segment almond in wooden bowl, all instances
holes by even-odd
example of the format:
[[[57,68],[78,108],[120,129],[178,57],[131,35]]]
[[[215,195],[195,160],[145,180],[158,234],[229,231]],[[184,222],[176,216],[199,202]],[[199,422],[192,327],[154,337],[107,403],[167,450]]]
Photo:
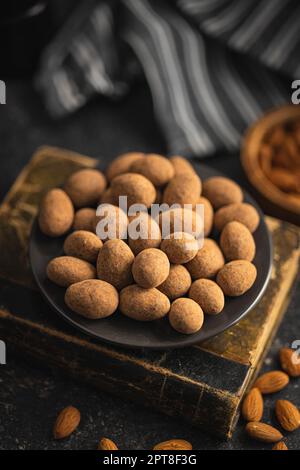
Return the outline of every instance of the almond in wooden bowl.
[[[300,145],[299,140],[300,106],[287,105],[273,110],[266,114],[249,129],[244,138],[241,151],[241,161],[248,178],[257,193],[261,206],[268,213],[300,225]]]

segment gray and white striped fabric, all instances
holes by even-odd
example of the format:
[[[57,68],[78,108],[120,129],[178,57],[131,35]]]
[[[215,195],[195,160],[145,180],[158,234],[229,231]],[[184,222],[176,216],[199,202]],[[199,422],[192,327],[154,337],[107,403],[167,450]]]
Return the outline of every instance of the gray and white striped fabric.
[[[300,76],[300,3],[296,0],[125,0],[113,1],[90,0],[81,3],[61,32],[44,53],[36,82],[44,96],[47,108],[55,118],[75,111],[97,93],[116,99],[123,97],[133,85],[135,80],[143,73],[151,89],[156,117],[164,133],[170,154],[205,156],[224,150],[232,151],[238,148],[243,131],[266,110],[289,101],[291,80]]]

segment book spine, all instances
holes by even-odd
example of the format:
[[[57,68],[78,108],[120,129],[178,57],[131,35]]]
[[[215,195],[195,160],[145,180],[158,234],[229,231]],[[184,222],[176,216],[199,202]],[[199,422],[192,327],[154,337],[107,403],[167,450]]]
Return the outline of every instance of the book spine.
[[[10,313],[6,310],[0,308],[0,338],[7,344],[7,357],[11,352],[24,354],[35,362],[45,365],[53,370],[61,370],[76,379],[91,384],[97,388],[138,403],[159,410],[168,415],[183,419],[197,427],[223,438],[230,438],[236,421],[239,399],[228,392],[215,389],[207,385],[167,372],[158,366],[149,367],[149,363],[141,361],[136,362],[128,360],[128,356],[104,346],[95,348],[87,341],[72,336],[68,337],[64,334],[53,329],[40,327],[40,325]]]

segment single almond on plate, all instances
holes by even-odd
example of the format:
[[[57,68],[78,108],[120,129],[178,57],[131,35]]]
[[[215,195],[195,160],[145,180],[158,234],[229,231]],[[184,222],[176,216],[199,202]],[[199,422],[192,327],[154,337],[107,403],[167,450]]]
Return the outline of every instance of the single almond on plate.
[[[300,375],[300,355],[296,352],[298,351],[288,348],[281,348],[279,354],[280,361],[282,369],[290,376],[293,377],[299,377]]]
[[[187,441],[179,439],[173,439],[171,440],[165,441],[158,444],[154,446],[153,450],[192,450],[192,445]]]
[[[111,451],[118,450],[118,448],[115,443],[111,440],[107,438],[102,438],[99,442],[98,446],[98,450],[104,450]]]
[[[256,387],[260,390],[262,394],[268,394],[277,392],[283,389],[289,382],[289,378],[287,374],[281,371],[274,370],[276,371],[271,371],[264,374],[259,377],[255,382],[254,387]]]
[[[264,407],[262,394],[258,388],[252,388],[246,397],[243,402],[242,409],[242,415],[246,421],[254,421],[256,422],[261,420],[263,413],[263,407]]]
[[[282,427],[287,431],[293,431],[299,428],[300,424],[300,414],[298,408],[288,400],[276,400],[275,410],[277,418]]]
[[[272,450],[288,450],[288,448],[284,442],[282,441],[281,441],[277,443],[272,447]]]
[[[72,406],[68,406],[61,411],[58,416],[55,422],[53,430],[53,434],[55,439],[61,439],[69,436],[78,426],[81,418],[80,413],[78,409]]]
[[[249,436],[254,439],[262,442],[271,443],[280,441],[283,437],[283,436],[280,431],[279,431],[275,428],[267,424],[259,422],[249,422],[246,426],[246,431]]]

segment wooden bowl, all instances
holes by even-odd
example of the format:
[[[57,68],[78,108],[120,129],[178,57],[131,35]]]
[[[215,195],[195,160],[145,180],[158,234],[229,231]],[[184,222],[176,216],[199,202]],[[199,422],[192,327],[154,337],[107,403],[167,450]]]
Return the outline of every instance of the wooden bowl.
[[[274,127],[278,125],[285,125],[296,120],[300,120],[300,106],[292,105],[288,105],[274,109],[267,113],[252,126],[246,133],[243,140],[241,148],[241,163],[250,182],[253,186],[260,197],[258,197],[260,203],[265,212],[278,217],[300,225],[300,203],[287,193],[283,192],[266,177],[262,170],[259,159],[259,151],[267,133]]]

